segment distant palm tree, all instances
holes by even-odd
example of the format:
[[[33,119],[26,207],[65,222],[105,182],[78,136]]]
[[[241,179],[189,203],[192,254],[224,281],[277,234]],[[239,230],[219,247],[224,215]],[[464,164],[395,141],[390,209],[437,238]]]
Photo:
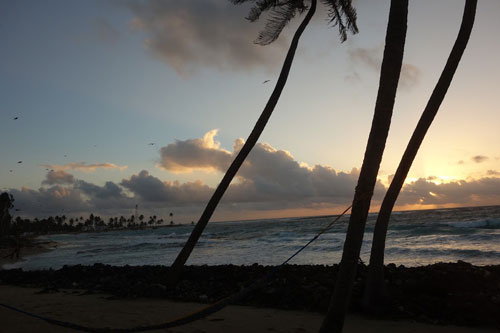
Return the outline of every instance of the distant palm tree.
[[[262,113],[245,143],[232,163],[215,191],[186,243],[172,265],[168,283],[173,284],[177,283],[180,277],[182,268],[187,260],[211,217],[224,193],[263,131],[278,101],[287,80],[300,37],[314,14],[316,7],[316,0],[311,0],[308,13],[298,28],[293,37],[276,85]],[[305,12],[307,8],[306,1],[302,0],[230,0],[234,5],[252,1],[254,4],[247,18],[252,22],[258,20],[263,11],[270,11],[269,19],[264,29],[259,35],[256,43],[266,45],[276,40],[284,27],[296,14]],[[347,31],[357,32],[355,9],[351,5],[351,0],[321,0],[330,9],[330,21],[338,25],[342,40],[346,39]]]
[[[349,304],[351,291],[353,286],[369,208],[376,182],[377,176],[389,130],[396,93],[402,65],[407,26],[408,0],[391,0],[390,10],[385,42],[385,46],[381,70],[378,93],[375,108],[371,129],[366,148],[364,158],[356,188],[341,261],[328,311],[320,329],[321,333],[341,332]]]
[[[477,0],[466,0],[463,17],[458,35],[449,57],[440,77],[414,131],[382,203],[376,222],[374,232],[369,266],[368,277],[366,284],[364,298],[364,303],[367,308],[372,311],[376,311],[384,302],[385,297],[384,268],[384,259],[385,241],[390,217],[395,203],[401,190],[408,173],[423,140],[447,92],[468,42],[474,24]]]

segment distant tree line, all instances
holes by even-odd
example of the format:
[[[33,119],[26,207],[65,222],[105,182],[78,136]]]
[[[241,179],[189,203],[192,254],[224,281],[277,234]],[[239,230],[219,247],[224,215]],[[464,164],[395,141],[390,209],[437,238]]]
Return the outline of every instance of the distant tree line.
[[[10,215],[9,210],[14,207],[14,198],[9,193],[1,193],[0,198],[0,237],[11,235],[21,235],[27,233],[31,233],[35,235],[53,233],[76,232],[85,232],[130,229],[142,229],[162,225],[164,220],[158,218],[155,214],[147,218],[142,214],[138,216],[132,215],[129,217],[122,216],[118,217],[109,217],[107,220],[91,213],[86,219],[82,216],[69,218],[65,215],[57,215],[39,219],[40,218],[29,219],[18,216],[14,218]],[[174,214],[170,213],[171,220]],[[173,220],[168,224],[173,225]]]
[[[141,229],[161,225],[165,221],[162,219],[158,219],[156,215],[151,216],[147,219],[141,213],[137,218],[133,215],[127,218],[123,216],[117,217],[110,217],[107,221],[99,216],[91,214],[86,218],[82,216],[68,218],[64,215],[51,216],[44,218],[24,219],[18,216],[12,222],[10,228],[11,233],[27,233],[42,234],[68,232],[82,232],[101,231],[125,229]]]

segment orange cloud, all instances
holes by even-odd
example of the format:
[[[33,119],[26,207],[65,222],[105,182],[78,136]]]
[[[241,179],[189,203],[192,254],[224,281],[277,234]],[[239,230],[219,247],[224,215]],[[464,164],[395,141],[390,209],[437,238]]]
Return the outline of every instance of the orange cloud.
[[[86,172],[90,172],[88,173],[94,172],[98,169],[117,169],[122,171],[128,168],[128,166],[119,166],[115,164],[111,163],[101,163],[87,164],[84,162],[73,162],[68,164],[60,165],[40,165],[43,167],[51,169],[60,171],[61,170],[76,170]]]

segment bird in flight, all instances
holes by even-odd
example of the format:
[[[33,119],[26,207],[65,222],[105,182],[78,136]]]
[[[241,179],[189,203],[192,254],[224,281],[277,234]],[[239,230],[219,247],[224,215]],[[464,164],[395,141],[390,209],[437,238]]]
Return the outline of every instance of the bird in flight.
[[[19,164],[20,164],[23,162],[21,161],[16,162]]]
[[[13,118],[13,120],[17,120],[19,117],[18,118],[17,116]]]
[[[9,172],[13,172],[13,170],[9,170]]]
[[[154,143],[150,143],[147,145],[151,145],[151,146],[156,144]]]
[[[271,80],[267,80],[263,81],[263,83],[264,84],[270,81]]]

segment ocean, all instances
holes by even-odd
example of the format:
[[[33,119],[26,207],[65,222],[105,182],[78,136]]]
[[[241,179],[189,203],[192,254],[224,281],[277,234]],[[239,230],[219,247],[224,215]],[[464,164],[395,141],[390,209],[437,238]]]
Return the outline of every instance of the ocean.
[[[467,261],[475,265],[500,264],[500,206],[393,212],[387,237],[385,263],[409,266],[418,266],[441,262]],[[192,230],[192,225],[173,226],[154,229],[114,231],[94,233],[62,234],[42,236],[42,239],[58,242],[58,246],[54,250],[29,257],[24,261],[4,266],[4,268],[22,268],[26,270],[60,268],[64,265],[90,265],[97,263],[113,265],[171,265]],[[189,265],[218,265],[223,264],[250,265],[256,263],[264,265],[279,265],[312,238],[335,218],[331,216],[324,216],[209,223],[188,261]],[[331,265],[340,261],[349,217],[345,215],[334,226],[293,259],[289,264],[318,264]],[[368,263],[376,214],[370,214],[361,251],[361,259]]]

